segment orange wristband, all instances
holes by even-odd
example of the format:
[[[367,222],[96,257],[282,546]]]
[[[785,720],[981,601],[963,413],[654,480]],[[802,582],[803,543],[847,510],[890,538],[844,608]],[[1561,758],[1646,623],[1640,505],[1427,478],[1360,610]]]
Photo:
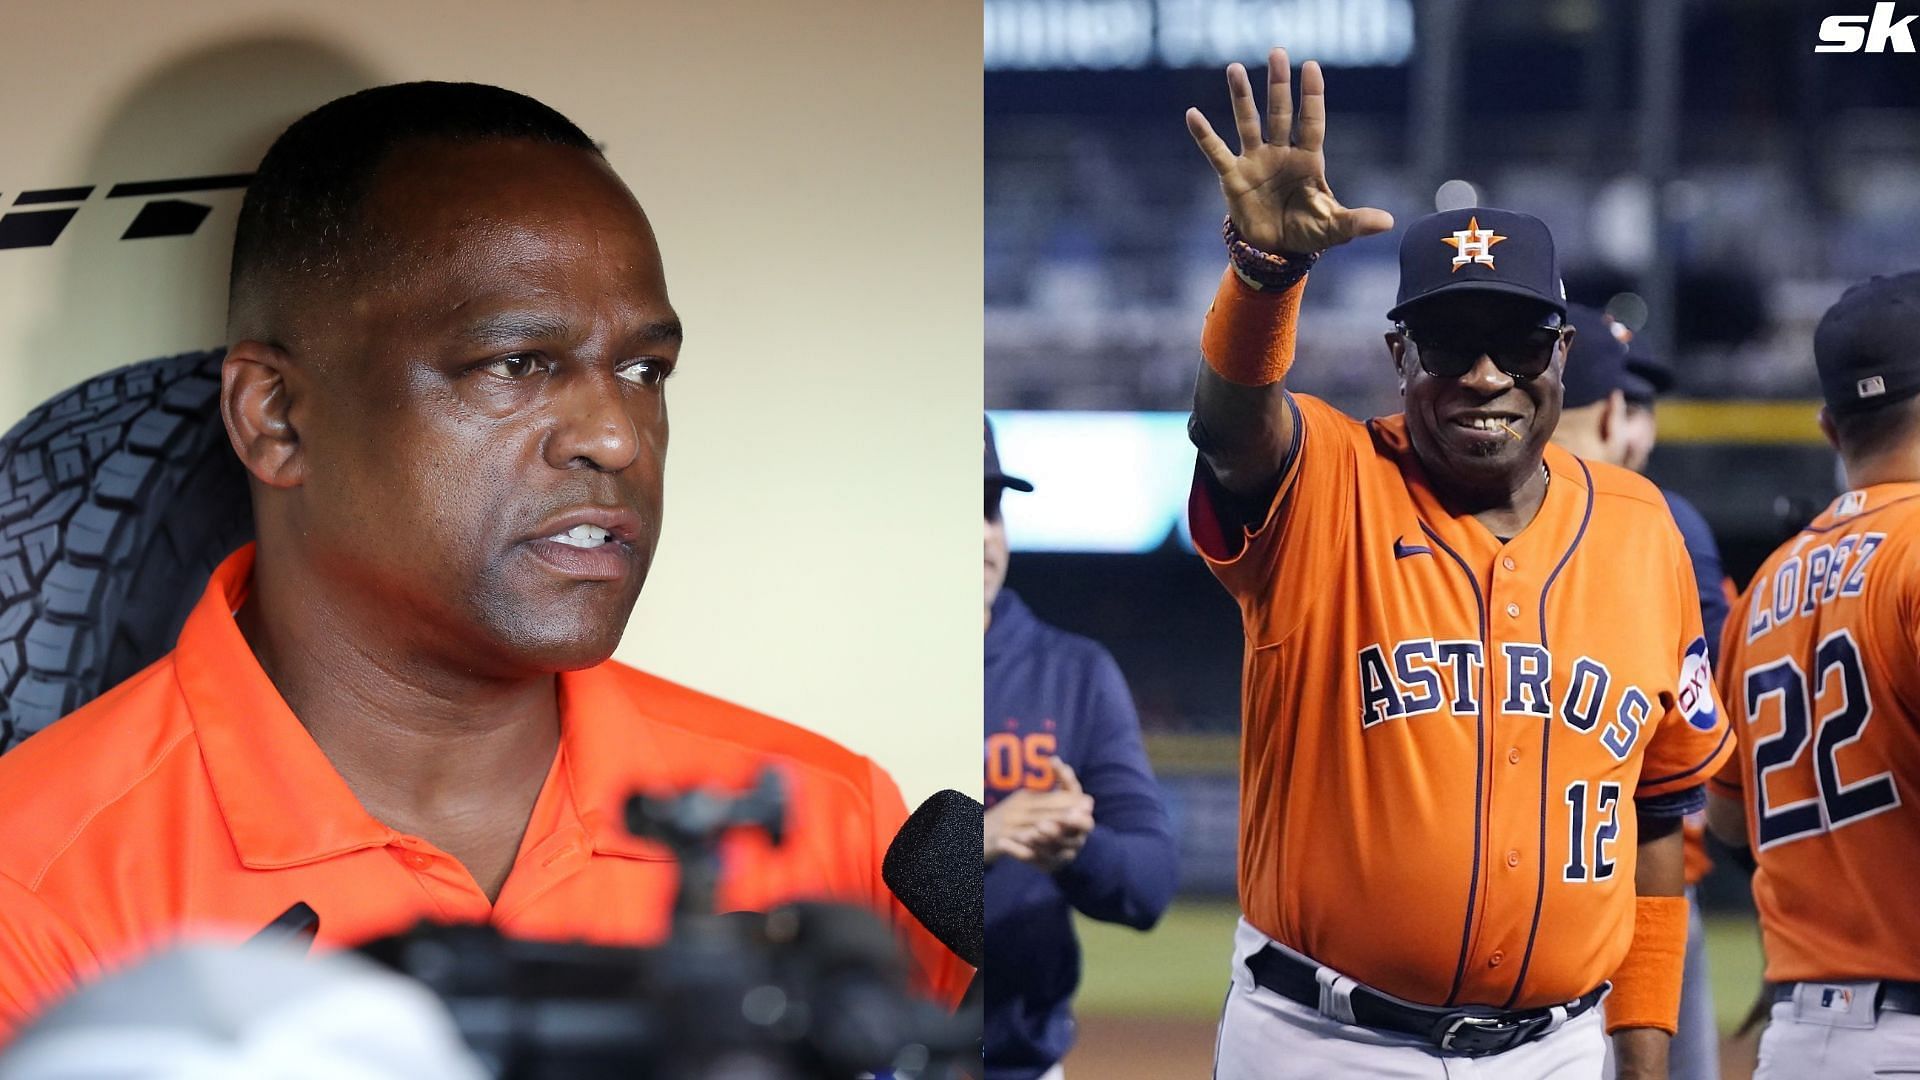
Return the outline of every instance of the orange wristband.
[[[1689,918],[1689,904],[1684,896],[1641,896],[1636,899],[1634,934],[1628,953],[1612,980],[1612,990],[1605,1002],[1606,1031],[1609,1035],[1622,1028],[1658,1028],[1672,1035],[1677,1029]]]
[[[1206,364],[1227,381],[1246,386],[1262,386],[1280,382],[1293,362],[1296,326],[1305,277],[1288,288],[1265,291],[1253,289],[1231,266],[1225,272],[1205,321],[1201,346]]]

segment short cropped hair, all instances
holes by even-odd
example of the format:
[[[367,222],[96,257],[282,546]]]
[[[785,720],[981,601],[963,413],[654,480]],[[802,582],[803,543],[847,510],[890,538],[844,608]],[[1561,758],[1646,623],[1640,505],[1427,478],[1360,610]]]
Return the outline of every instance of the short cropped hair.
[[[564,115],[528,96],[485,84],[423,81],[375,87],[331,101],[295,121],[269,148],[246,192],[238,219],[229,284],[229,313],[294,280],[329,279],[352,266],[355,256],[374,249],[359,214],[378,168],[402,143],[423,139],[466,141],[514,139],[553,143],[600,155],[597,145]]]
[[[1920,397],[1912,397],[1865,411],[1830,415],[1840,450],[1853,459],[1870,458],[1897,449],[1920,434]]]

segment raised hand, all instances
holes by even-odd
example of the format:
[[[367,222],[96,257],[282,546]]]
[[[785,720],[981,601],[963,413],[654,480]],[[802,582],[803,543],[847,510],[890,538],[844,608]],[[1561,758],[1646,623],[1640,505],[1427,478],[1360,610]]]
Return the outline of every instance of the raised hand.
[[[1246,68],[1236,62],[1226,71],[1241,153],[1232,152],[1197,108],[1186,112],[1188,130],[1217,173],[1230,217],[1244,241],[1268,253],[1311,253],[1393,228],[1393,219],[1386,211],[1374,208],[1347,209],[1335,198],[1327,183],[1322,148],[1326,123],[1324,80],[1319,64],[1308,60],[1301,71],[1301,103],[1295,122],[1286,50],[1276,48],[1269,54],[1265,137]]]

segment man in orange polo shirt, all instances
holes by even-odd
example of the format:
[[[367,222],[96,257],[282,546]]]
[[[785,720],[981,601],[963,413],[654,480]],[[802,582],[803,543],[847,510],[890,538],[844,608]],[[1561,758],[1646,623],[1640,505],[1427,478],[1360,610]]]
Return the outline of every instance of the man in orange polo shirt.
[[[721,910],[763,908],[793,898],[835,898],[886,913],[908,941],[923,987],[956,998],[969,972],[894,901],[880,879],[881,857],[906,812],[895,785],[873,762],[812,734],[609,661],[647,574],[659,531],[668,428],[663,384],[677,363],[681,336],[647,218],[588,138],[558,113],[522,95],[471,84],[414,83],[365,91],[326,105],[293,125],[270,149],[244,202],[236,238],[221,406],[232,443],[251,477],[258,541],[222,564],[168,656],[0,759],[0,1036],[79,981],[197,929],[246,935],[300,901],[317,911],[321,945],[346,946],[427,920],[486,921],[511,935],[644,945],[665,936],[678,871],[664,848],[627,835],[620,808],[634,789],[741,788],[769,761],[788,779],[790,835],[779,849],[751,835],[728,841]]]

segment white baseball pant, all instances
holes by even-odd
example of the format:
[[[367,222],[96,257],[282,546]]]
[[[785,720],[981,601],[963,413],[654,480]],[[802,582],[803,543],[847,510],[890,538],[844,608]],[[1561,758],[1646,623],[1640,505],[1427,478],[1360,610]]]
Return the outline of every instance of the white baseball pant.
[[[1599,1080],[1605,1045],[1600,1009],[1591,1009],[1543,1037],[1500,1054],[1474,1058],[1443,1053],[1425,1039],[1346,1024],[1256,985],[1243,962],[1271,940],[1241,918],[1236,930],[1231,981],[1216,1042],[1215,1080],[1283,1080],[1287,1078],[1368,1077],[1380,1080]]]
[[[1793,999],[1773,1004],[1769,1023],[1762,1037],[1755,1080],[1800,1080],[1817,1077],[1821,1080],[1868,1080],[1892,1077],[1920,1078],[1920,1015],[1882,1010],[1876,1018],[1872,1004],[1879,984],[1871,982],[1797,983]]]

